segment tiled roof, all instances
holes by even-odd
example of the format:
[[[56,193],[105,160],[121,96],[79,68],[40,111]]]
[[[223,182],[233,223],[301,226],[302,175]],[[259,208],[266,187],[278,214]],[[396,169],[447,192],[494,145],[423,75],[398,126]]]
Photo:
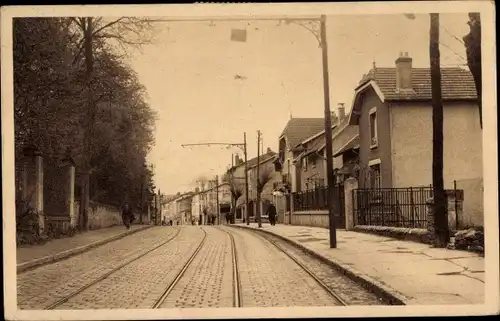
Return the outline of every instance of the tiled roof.
[[[295,147],[303,141],[308,138],[324,130],[325,126],[324,118],[292,118],[287,124],[280,137],[285,135],[289,143],[290,147]]]
[[[359,135],[357,135],[351,139],[347,144],[337,151],[334,151],[333,157],[335,157],[339,156],[345,152],[349,150],[359,148],[360,142],[360,140]]]
[[[304,154],[304,156],[306,156],[318,151],[322,148],[321,147],[325,145],[325,137],[324,133],[309,143],[307,145],[306,150]]]
[[[376,67],[363,77],[359,84],[358,88],[371,80],[375,81],[383,93],[386,100],[427,100],[431,99],[431,81],[429,68],[412,68],[412,85],[414,92],[396,92],[396,68],[382,68]],[[448,100],[477,99],[475,84],[472,75],[469,70],[455,67],[451,68],[441,68],[442,80],[442,95],[443,99]]]
[[[262,164],[263,163],[273,159],[273,158],[277,157],[277,154],[275,152],[271,152],[260,156],[259,162]],[[250,169],[257,166],[257,157],[254,158],[250,160],[247,168]]]
[[[277,153],[273,151],[270,151],[265,154],[261,155],[260,156],[259,163],[265,162],[271,159],[276,156],[277,156]],[[257,164],[257,157],[255,157],[247,161],[248,164],[247,167],[249,169],[256,166]],[[227,173],[233,169],[236,169],[237,167],[245,165],[243,161],[241,164],[233,166],[232,168],[228,169]]]

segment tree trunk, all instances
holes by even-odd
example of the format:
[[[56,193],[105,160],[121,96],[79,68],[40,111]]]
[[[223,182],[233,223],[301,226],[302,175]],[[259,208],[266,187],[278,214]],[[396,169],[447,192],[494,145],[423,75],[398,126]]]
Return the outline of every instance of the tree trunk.
[[[446,247],[449,240],[449,232],[446,207],[446,203],[444,191],[443,166],[443,109],[441,87],[440,52],[439,49],[439,14],[433,13],[430,16],[430,54],[431,76],[432,101],[433,145],[432,173],[433,181],[434,207],[435,221],[434,219],[435,229],[434,245],[437,247]]]
[[[87,226],[90,201],[90,186],[92,145],[91,147],[93,118],[94,113],[91,83],[93,70],[93,39],[92,35],[93,31],[93,23],[92,18],[85,18],[84,41],[84,49],[86,69],[85,80],[87,95],[87,116],[84,122],[86,126],[86,131],[84,135],[84,158],[83,169],[81,177],[81,185],[82,185],[80,199],[81,230],[86,230]]]
[[[469,13],[469,20],[470,32],[463,38],[466,50],[467,59],[467,63],[474,80],[476,88],[478,108],[479,110],[479,122],[482,129],[482,88],[481,53],[481,22],[479,13]]]
[[[261,214],[260,207],[260,175],[260,170],[259,172],[260,164],[260,131],[258,131],[257,136],[258,134],[257,140],[258,144],[257,149],[257,157],[256,178],[256,193],[257,191],[256,200],[256,216],[258,224],[258,227],[261,228],[262,226]]]

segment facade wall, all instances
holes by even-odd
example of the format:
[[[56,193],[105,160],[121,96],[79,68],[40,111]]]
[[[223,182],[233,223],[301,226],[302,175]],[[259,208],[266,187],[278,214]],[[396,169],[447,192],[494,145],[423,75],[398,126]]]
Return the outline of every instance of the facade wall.
[[[305,168],[301,166],[300,170],[302,171],[301,176],[301,190],[304,191],[314,188],[316,182],[319,186],[324,185],[328,182],[325,175],[326,173],[326,161],[318,155],[313,154],[309,155],[307,165]],[[313,163],[313,159],[315,159],[315,163]]]
[[[394,187],[399,187],[428,185],[432,184],[432,107],[428,104],[395,105],[390,108],[391,114],[392,148]],[[482,131],[479,125],[479,114],[475,104],[467,103],[445,103],[443,108],[444,124],[444,178],[445,188],[449,189],[453,188],[453,180],[483,179],[482,157]]]
[[[201,209],[200,194],[196,194],[192,197],[191,210],[192,216],[197,220],[199,219],[199,215],[201,215]]]
[[[363,100],[359,122],[360,148],[360,165],[362,172],[360,178],[360,187],[367,186],[366,177],[363,172],[368,168],[370,161],[380,160],[381,181],[380,184],[381,187],[392,187],[392,173],[391,144],[390,117],[389,109],[387,105],[382,103],[376,94],[373,89],[369,88],[363,95]],[[376,107],[376,113],[378,146],[371,149],[370,120],[370,110]]]

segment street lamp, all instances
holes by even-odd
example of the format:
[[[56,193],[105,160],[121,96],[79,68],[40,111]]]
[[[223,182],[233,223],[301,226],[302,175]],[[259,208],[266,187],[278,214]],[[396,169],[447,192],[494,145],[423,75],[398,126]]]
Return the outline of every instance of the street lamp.
[[[328,193],[327,203],[328,203],[329,224],[330,248],[337,248],[336,229],[334,217],[334,206],[340,206],[339,202],[334,202],[334,186],[333,163],[331,120],[329,81],[328,58],[328,52],[326,34],[326,16],[322,14],[320,18],[299,18],[295,19],[291,18],[277,19],[275,20],[283,21],[287,24],[293,23],[302,27],[312,33],[316,38],[322,50],[322,63],[324,95],[325,132],[325,147],[327,151],[327,171]],[[246,32],[237,29],[233,29],[231,35],[231,41],[246,42]],[[318,37],[317,23],[319,19],[319,35]],[[303,22],[310,23],[315,23],[310,26],[308,26]]]

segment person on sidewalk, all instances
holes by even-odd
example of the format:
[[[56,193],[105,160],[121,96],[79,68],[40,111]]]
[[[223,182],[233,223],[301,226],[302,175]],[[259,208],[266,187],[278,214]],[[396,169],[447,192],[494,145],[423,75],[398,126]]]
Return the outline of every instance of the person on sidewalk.
[[[122,219],[124,224],[127,229],[130,229],[130,226],[135,218],[131,209],[128,203],[125,203],[123,207],[122,214]]]
[[[276,212],[276,208],[272,202],[267,209],[267,214],[269,218],[269,221],[272,226],[275,226],[276,221],[276,217],[277,213]]]

